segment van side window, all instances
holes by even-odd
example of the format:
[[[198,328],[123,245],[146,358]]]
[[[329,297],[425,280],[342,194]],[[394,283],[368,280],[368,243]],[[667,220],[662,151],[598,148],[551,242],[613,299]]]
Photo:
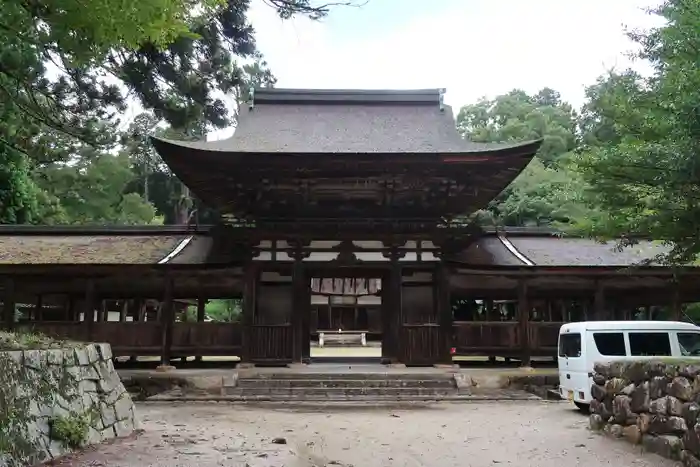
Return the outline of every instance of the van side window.
[[[608,332],[597,332],[592,335],[599,353],[604,356],[625,356],[626,352],[624,338],[624,334],[620,332],[606,333]]]
[[[681,356],[700,356],[700,333],[694,332],[678,332],[677,337],[680,349]]]
[[[559,335],[559,356],[562,357],[575,358],[581,356],[581,334],[577,333],[567,333]]]
[[[671,356],[671,350],[670,337],[668,332],[629,332],[629,337],[631,356]]]

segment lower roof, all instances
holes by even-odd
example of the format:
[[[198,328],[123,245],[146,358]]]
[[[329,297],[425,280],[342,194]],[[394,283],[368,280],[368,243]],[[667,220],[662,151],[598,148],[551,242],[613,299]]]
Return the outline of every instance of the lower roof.
[[[14,265],[27,264],[36,265],[69,264],[122,265],[154,265],[159,264],[190,265],[220,264],[229,260],[228,244],[217,240],[207,229],[191,230],[174,227],[139,229],[53,229],[45,227],[29,228],[23,227],[18,229],[6,228],[0,229],[0,265]],[[520,267],[620,267],[640,265],[659,265],[659,257],[669,251],[669,247],[657,242],[641,241],[637,245],[619,250],[613,242],[601,243],[587,239],[556,236],[549,232],[520,230],[515,232],[487,233],[469,247],[450,258],[464,266],[507,268]]]

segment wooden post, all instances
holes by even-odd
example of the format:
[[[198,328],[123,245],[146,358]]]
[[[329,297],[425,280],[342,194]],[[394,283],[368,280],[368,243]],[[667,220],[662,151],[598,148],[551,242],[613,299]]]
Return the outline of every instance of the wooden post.
[[[594,304],[594,308],[593,312],[594,320],[605,320],[607,316],[606,309],[605,295],[605,291],[602,282],[596,281],[595,287]]]
[[[300,252],[296,252],[292,272],[292,311],[291,320],[293,331],[293,342],[292,359],[294,363],[298,363],[302,362],[304,351],[304,344],[303,339],[305,335],[303,327],[305,319],[303,309],[305,305],[303,302],[305,283],[305,277],[304,268]],[[306,303],[306,307],[310,306]]]
[[[202,297],[199,297],[197,303],[197,322],[204,322],[205,320],[205,309],[207,301],[207,299]]]
[[[128,313],[129,308],[133,300],[129,299],[125,300],[124,300],[120,309],[119,322],[122,323],[126,322],[126,318]]]
[[[41,294],[37,294],[37,299],[35,304],[35,308],[34,312],[33,321],[38,322],[42,321],[43,300],[43,296]]]
[[[161,307],[162,311],[160,315],[161,320],[162,338],[161,361],[161,368],[166,369],[171,366],[171,351],[173,335],[174,316],[173,295],[173,282],[172,277],[166,275],[165,282],[165,286],[164,295]]]
[[[91,325],[94,321],[95,289],[95,285],[93,279],[88,279],[86,284],[84,304],[83,313],[84,313],[83,320],[89,323],[88,326],[92,326]]]
[[[531,348],[529,328],[530,308],[530,304],[528,299],[527,284],[524,280],[520,280],[518,284],[518,312],[521,343],[521,367],[531,367]]]
[[[3,301],[3,308],[2,313],[4,328],[8,330],[14,329],[16,322],[15,318],[16,316],[15,282],[13,278],[6,278],[3,282],[3,293],[2,297]]]
[[[251,336],[251,331],[254,320],[256,305],[256,285],[258,274],[257,266],[251,261],[246,265],[245,269],[242,311],[242,347],[241,364],[250,365],[252,358],[251,351],[253,344],[252,339],[256,336]]]
[[[390,263],[387,287],[382,298],[386,300],[386,305],[382,307],[382,361],[385,363],[395,363],[399,361],[401,352],[400,332],[402,324],[402,296],[401,292],[402,274],[402,270],[397,249],[393,247],[389,254]]]
[[[452,343],[452,332],[453,318],[452,313],[449,280],[449,269],[442,259],[436,268],[435,277],[437,315],[440,332],[441,350],[440,361],[436,363],[448,364],[452,364],[452,357],[450,350]]]

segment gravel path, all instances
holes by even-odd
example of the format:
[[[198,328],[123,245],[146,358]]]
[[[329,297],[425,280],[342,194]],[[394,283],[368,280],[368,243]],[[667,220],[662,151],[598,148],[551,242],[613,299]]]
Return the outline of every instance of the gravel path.
[[[460,467],[502,465],[543,467],[580,466],[670,467],[676,464],[651,454],[641,454],[641,449],[591,433],[587,430],[587,418],[563,403],[525,402],[485,402],[481,403],[444,404],[416,407],[374,408],[370,407],[318,408],[279,408],[218,404],[145,404],[137,406],[147,431],[137,438],[122,440],[62,461],[59,465],[77,467],[111,466],[115,467],[178,466],[316,467],[335,466],[377,467],[410,466]]]

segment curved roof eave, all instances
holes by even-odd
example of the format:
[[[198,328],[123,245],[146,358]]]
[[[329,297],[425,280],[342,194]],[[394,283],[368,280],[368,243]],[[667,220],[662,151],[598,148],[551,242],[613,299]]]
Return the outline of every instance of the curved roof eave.
[[[297,155],[313,155],[330,154],[324,151],[316,151],[295,152],[279,151],[272,152],[264,151],[237,151],[231,146],[223,144],[232,139],[216,141],[179,141],[152,136],[150,137],[157,152],[164,158],[174,154],[180,155],[193,151],[199,153],[205,153],[213,157],[219,157],[223,154],[231,155],[236,154],[244,155],[283,154],[292,156]],[[408,152],[402,151],[390,152],[342,151],[331,153],[337,155],[357,155],[364,154],[368,155],[401,154],[428,154],[437,156],[444,155],[463,155],[478,154],[500,156],[506,156],[511,155],[516,156],[535,155],[544,140],[540,139],[527,141],[514,143],[473,143],[465,140],[463,150],[424,152]]]

